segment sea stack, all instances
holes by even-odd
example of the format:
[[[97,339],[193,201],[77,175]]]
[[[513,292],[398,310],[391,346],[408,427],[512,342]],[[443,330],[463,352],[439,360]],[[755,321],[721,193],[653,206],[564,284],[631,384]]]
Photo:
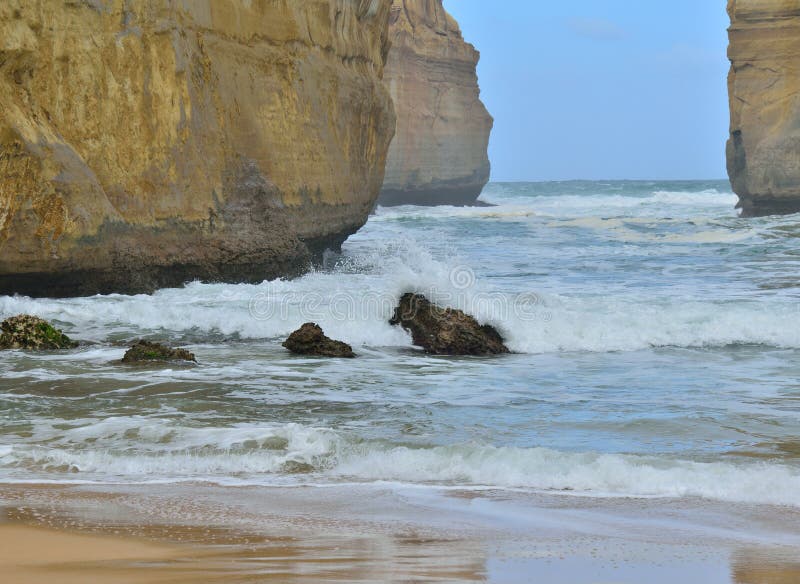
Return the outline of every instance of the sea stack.
[[[380,204],[388,206],[405,204],[432,205],[442,204],[459,205],[473,205],[489,179],[490,167],[487,148],[493,120],[481,101],[476,69],[480,53],[470,44],[465,42],[457,22],[444,8],[441,0],[393,0],[390,22],[391,48],[385,72],[385,80],[394,101],[397,117],[397,132],[390,149]]]
[[[800,208],[800,3],[796,0],[729,0],[728,11],[731,19],[729,56],[732,64],[729,79],[731,118],[731,135],[727,149],[727,164],[733,190],[739,197],[743,217],[799,212]]]
[[[256,2],[245,0],[80,0],[3,0],[0,9],[0,293],[57,296],[144,292],[193,280],[251,282],[301,273],[316,253],[335,247],[364,224],[380,192],[388,148],[395,129],[393,105],[381,78],[388,49],[388,25],[391,0],[303,0]]]

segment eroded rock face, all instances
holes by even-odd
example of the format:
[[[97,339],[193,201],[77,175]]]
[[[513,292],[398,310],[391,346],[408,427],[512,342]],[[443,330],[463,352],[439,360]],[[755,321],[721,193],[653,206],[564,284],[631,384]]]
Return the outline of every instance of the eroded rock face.
[[[796,0],[729,0],[728,9],[731,19],[729,54],[732,64],[729,80],[731,115],[731,135],[727,151],[728,170],[734,191],[739,195],[743,216],[800,212],[800,3]]]
[[[390,31],[392,44],[385,72],[385,80],[394,101],[397,114],[397,133],[391,145],[380,202],[384,205],[411,204],[431,205],[440,204],[470,205],[474,203],[489,179],[490,167],[487,150],[493,120],[481,101],[476,70],[479,54],[472,45],[465,42],[457,23],[444,9],[441,0],[393,0]]]
[[[389,0],[72,0],[3,0],[0,9],[0,292],[55,296],[118,292],[143,292],[192,280],[256,281],[301,273],[314,253],[339,244],[363,224],[374,205],[383,180],[384,161],[395,127],[392,101],[381,80],[388,44]]]
[[[162,344],[144,340],[140,340],[135,343],[125,354],[122,360],[123,364],[135,364],[179,362],[196,363],[196,359],[194,354],[184,349],[174,349]]]
[[[0,326],[0,350],[18,349],[29,350],[60,350],[73,348],[77,346],[69,337],[46,321],[38,317],[27,315],[20,315],[6,319]]]
[[[486,356],[510,353],[502,337],[497,330],[488,325],[481,325],[472,317],[459,310],[435,306],[423,295],[408,293],[402,296],[390,324],[401,326],[412,334],[414,344],[433,354],[444,355]]]
[[[324,333],[322,328],[318,325],[314,323],[306,323],[299,329],[291,334],[282,345],[291,352],[300,355],[328,357],[335,358],[354,358],[355,356],[351,346],[343,342],[330,339]]]

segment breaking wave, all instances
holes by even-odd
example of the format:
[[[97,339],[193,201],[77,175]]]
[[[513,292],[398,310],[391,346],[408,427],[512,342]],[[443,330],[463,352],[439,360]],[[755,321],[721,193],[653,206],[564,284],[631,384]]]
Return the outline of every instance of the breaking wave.
[[[89,423],[66,430],[49,429],[52,435],[46,445],[13,444],[0,447],[0,480],[11,481],[34,472],[55,482],[132,482],[203,481],[245,485],[306,484],[310,482],[350,481],[361,482],[391,481],[438,486],[509,488],[600,497],[699,497],[730,502],[800,506],[800,469],[771,462],[740,463],[687,461],[634,455],[562,452],[545,448],[517,448],[470,444],[446,446],[409,446],[362,440],[336,430],[291,424],[260,427],[198,428],[176,427],[165,421],[130,417]],[[49,431],[41,426],[37,431],[39,442]]]

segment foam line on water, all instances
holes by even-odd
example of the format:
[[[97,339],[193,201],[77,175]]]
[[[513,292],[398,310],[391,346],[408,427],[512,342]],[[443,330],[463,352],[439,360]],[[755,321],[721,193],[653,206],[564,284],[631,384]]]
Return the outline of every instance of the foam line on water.
[[[506,206],[525,206],[542,215],[581,217],[589,215],[603,217],[623,216],[630,217],[665,217],[677,214],[694,216],[711,214],[735,217],[736,212],[734,208],[738,198],[732,192],[722,192],[716,189],[707,189],[700,191],[670,191],[658,190],[636,194],[597,193],[593,194],[521,195],[511,192],[489,193],[483,196],[485,200],[502,208]]]
[[[532,287],[534,306],[516,307],[518,296],[494,290],[489,282],[479,278],[466,289],[459,286],[453,275],[459,270],[470,276],[469,267],[460,265],[458,259],[436,260],[428,253],[412,245],[406,249],[359,259],[360,265],[331,272],[316,272],[294,281],[277,281],[254,285],[193,284],[181,289],[162,290],[151,296],[110,296],[61,300],[43,300],[20,297],[0,297],[0,316],[29,312],[54,321],[75,337],[102,341],[113,334],[130,338],[151,334],[167,337],[192,333],[241,337],[245,339],[283,339],[302,323],[311,320],[320,323],[328,334],[357,346],[382,347],[409,347],[409,334],[388,324],[395,303],[402,293],[409,291],[423,292],[436,301],[465,310],[500,329],[515,352],[540,353],[567,351],[632,351],[655,347],[720,347],[738,344],[759,344],[784,348],[800,348],[800,308],[790,300],[762,299],[734,301],[674,296],[666,298],[632,292],[626,295],[587,295],[581,297],[540,293]],[[120,350],[96,349],[74,354],[76,360],[96,361],[105,354],[119,357]]]
[[[322,483],[393,481],[414,484],[555,491],[591,497],[700,497],[730,502],[800,506],[800,468],[773,462],[701,462],[636,455],[564,452],[543,448],[517,448],[475,444],[409,447],[377,441],[365,441],[330,428],[317,428],[294,424],[266,426],[242,425],[224,428],[191,428],[172,424],[168,421],[132,417],[95,421],[85,420],[72,423],[74,427],[64,430],[61,424],[38,425],[33,440],[0,446],[0,479],[9,480],[22,467],[28,480],[33,473],[45,480],[114,480],[135,482],[164,481],[223,481],[233,479],[243,484],[307,483],[309,471]]]
[[[191,339],[192,343],[210,341],[216,337],[280,341],[307,320],[319,323],[329,335],[359,347],[410,347],[409,334],[387,323],[401,294],[411,291],[421,292],[446,305],[462,309],[499,328],[514,351],[522,353],[633,351],[656,347],[722,347],[730,345],[757,344],[785,348],[800,348],[800,313],[794,301],[765,297],[734,302],[706,297],[660,297],[641,289],[620,295],[596,293],[558,294],[537,290],[539,281],[532,278],[527,293],[535,298],[533,310],[521,315],[515,308],[516,295],[495,287],[494,280],[472,272],[468,261],[456,254],[434,254],[425,242],[421,243],[408,234],[399,238],[385,236],[369,240],[369,245],[342,259],[334,269],[317,271],[292,281],[279,280],[255,285],[193,284],[148,295],[130,296],[116,295],[60,300],[43,300],[20,297],[0,297],[0,317],[27,312],[54,321],[76,338],[105,342],[112,338],[130,339],[142,336]],[[379,219],[404,215],[447,216],[525,214],[541,203],[565,209],[567,220],[547,220],[546,227],[573,226],[605,230],[626,241],[658,241],[689,244],[736,243],[754,237],[754,229],[720,227],[715,219],[694,217],[695,209],[729,209],[734,195],[711,189],[700,192],[658,191],[636,195],[617,194],[525,196],[499,195],[504,204],[495,208],[429,208],[407,207],[379,211]],[[648,226],[650,210],[676,216],[658,220],[659,225],[679,225],[691,216],[693,229],[664,233],[635,230],[631,226]],[[616,206],[622,209],[649,209],[644,217],[609,218],[596,212]],[[453,274],[464,274],[475,279],[468,287],[460,286]],[[75,353],[74,360],[94,360],[98,352]]]

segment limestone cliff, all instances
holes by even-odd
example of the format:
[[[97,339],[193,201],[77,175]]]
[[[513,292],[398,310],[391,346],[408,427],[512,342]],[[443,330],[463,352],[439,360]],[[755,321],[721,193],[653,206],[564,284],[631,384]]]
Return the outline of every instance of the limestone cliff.
[[[390,96],[381,81],[388,45],[389,0],[2,0],[0,8],[0,292],[56,296],[113,292],[139,292],[192,280],[255,281],[302,272],[314,251],[337,245],[364,223],[377,198],[395,122]]]
[[[728,170],[734,191],[739,197],[743,216],[800,212],[800,0],[729,0],[728,9],[731,20],[729,56],[732,63],[729,79],[731,118],[731,135],[727,151]]]
[[[390,149],[384,185],[380,200],[381,204],[473,204],[489,178],[488,142],[493,120],[481,101],[476,70],[479,54],[472,45],[465,42],[457,23],[444,9],[441,0],[393,0],[390,33],[392,44],[385,72],[385,80],[392,96],[397,114],[397,133]]]

